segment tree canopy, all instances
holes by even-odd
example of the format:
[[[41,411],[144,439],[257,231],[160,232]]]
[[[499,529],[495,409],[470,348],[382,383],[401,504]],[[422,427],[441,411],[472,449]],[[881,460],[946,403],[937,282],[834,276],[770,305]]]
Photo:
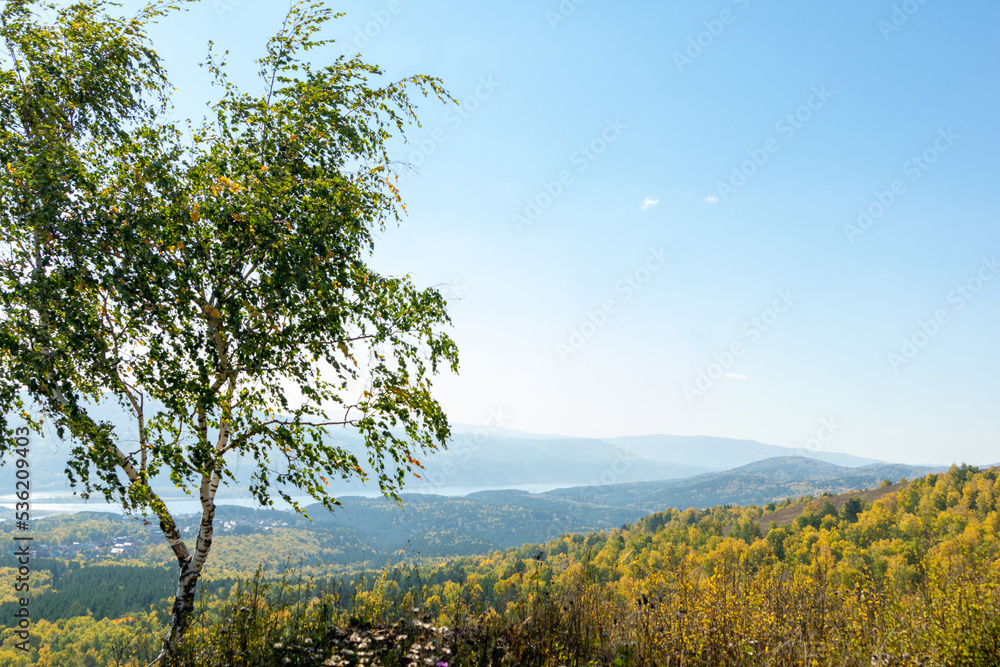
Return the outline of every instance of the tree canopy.
[[[172,87],[144,31],[149,23],[186,4],[183,0],[155,1],[129,20],[110,15],[107,2],[88,0],[55,11],[54,23],[39,22],[34,0],[11,0],[0,13],[0,28],[7,53],[0,74],[0,216],[0,418],[5,450],[12,446],[12,413],[38,429],[44,419],[73,442],[66,473],[84,498],[97,493],[131,512],[153,510],[182,570],[177,599],[191,595],[211,545],[216,492],[234,477],[231,462],[239,457],[255,466],[249,491],[264,505],[277,493],[299,510],[287,489],[298,488],[330,508],[338,503],[325,489],[331,475],[368,477],[357,454],[323,438],[331,426],[354,427],[366,440],[368,469],[386,495],[395,498],[423,452],[443,445],[450,434],[446,416],[431,392],[433,376],[443,370],[457,371],[457,348],[444,329],[449,323],[444,297],[433,288],[420,289],[406,277],[381,276],[367,266],[377,233],[404,211],[387,146],[418,118],[409,91],[451,100],[438,79],[419,74],[382,86],[369,83],[383,73],[357,56],[314,67],[305,57],[329,43],[318,32],[335,15],[320,2],[295,4],[257,62],[261,89],[246,93],[227,78],[225,55],[211,52],[206,65],[222,94],[187,142],[176,126],[162,120]],[[165,476],[200,499],[204,515],[192,550],[150,483]],[[94,419],[92,406],[112,400],[123,408],[138,437],[125,443],[119,436],[124,425]]]

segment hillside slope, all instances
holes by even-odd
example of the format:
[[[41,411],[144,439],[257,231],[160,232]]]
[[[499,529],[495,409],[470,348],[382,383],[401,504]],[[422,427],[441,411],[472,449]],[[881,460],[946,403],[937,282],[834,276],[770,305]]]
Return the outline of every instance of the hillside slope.
[[[857,468],[850,468],[801,457],[776,457],[726,471],[709,473],[688,479],[582,487],[552,491],[542,495],[602,506],[628,507],[647,512],[659,511],[666,507],[699,508],[728,504],[764,504],[785,498],[819,494],[825,492],[838,493],[877,486],[884,479],[897,480],[903,477],[912,478],[943,470],[939,468],[912,466],[900,464],[879,464]]]

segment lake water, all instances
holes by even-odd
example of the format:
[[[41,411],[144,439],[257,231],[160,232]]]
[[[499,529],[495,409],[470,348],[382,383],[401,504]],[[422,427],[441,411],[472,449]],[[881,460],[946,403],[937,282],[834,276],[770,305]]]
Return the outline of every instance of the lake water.
[[[41,514],[50,516],[57,513],[104,512],[123,513],[120,506],[97,501],[85,502],[71,495],[44,494],[33,494],[30,507],[33,518],[42,518]],[[517,490],[532,493],[540,493],[570,486],[565,483],[537,483],[508,486],[482,487],[424,485],[405,488],[404,494],[421,494],[460,497],[473,493],[490,490]],[[200,502],[191,496],[161,499],[174,514],[200,513],[201,509]],[[260,507],[252,497],[227,497],[221,494],[217,499],[218,506]],[[373,489],[361,487],[338,492],[337,498],[344,499],[354,495],[369,498],[381,497],[381,493]],[[12,494],[0,495],[0,507],[13,510],[17,501]],[[303,507],[316,502],[312,497],[301,495],[291,495]],[[276,497],[273,509],[293,511],[284,501]]]

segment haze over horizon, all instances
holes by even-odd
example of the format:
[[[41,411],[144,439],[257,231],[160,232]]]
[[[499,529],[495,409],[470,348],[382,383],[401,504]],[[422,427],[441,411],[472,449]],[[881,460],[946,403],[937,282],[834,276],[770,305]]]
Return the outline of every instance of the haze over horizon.
[[[439,76],[461,106],[421,103],[423,127],[410,130],[410,145],[399,144],[400,186],[409,214],[400,227],[389,226],[375,247],[374,268],[442,289],[449,298],[462,374],[438,379],[438,395],[453,421],[484,425],[503,413],[505,428],[573,436],[607,437],[660,433],[740,438],[798,448],[836,424],[824,448],[884,460],[942,464],[997,460],[1000,303],[998,202],[995,195],[1000,131],[995,121],[1000,47],[994,38],[1000,7],[990,3],[899,3],[887,0],[861,5],[778,5],[748,0],[719,0],[687,6],[595,2],[472,4],[451,1],[346,0],[335,7],[347,15],[329,24],[337,45],[312,52],[319,64],[346,50],[384,67],[387,81],[419,72]],[[288,4],[252,0],[202,2],[158,25],[152,35],[177,89],[175,117],[200,117],[211,92],[207,72],[197,67],[209,38],[229,54],[232,81],[258,89],[252,62],[283,17]]]
[[[673,438],[730,438],[707,433],[676,434],[660,433],[640,433],[618,436],[592,436],[550,433],[537,433],[516,429],[496,428],[489,419],[485,424],[451,423],[453,435],[466,434],[494,435],[532,440],[589,439],[609,442],[658,437]],[[1000,464],[1000,456],[994,453],[994,457],[977,460],[951,460],[947,457],[939,461],[929,461],[910,458],[903,458],[887,460],[867,455],[851,453],[825,444],[822,439],[829,433],[831,442],[835,436],[837,423],[826,420],[826,426],[835,428],[821,429],[817,435],[794,447],[787,447],[790,456],[814,457],[818,454],[836,455],[841,454],[859,459],[916,465],[938,465],[965,464],[990,467]],[[731,440],[752,442],[767,446],[785,447],[785,446],[749,438],[731,438]]]

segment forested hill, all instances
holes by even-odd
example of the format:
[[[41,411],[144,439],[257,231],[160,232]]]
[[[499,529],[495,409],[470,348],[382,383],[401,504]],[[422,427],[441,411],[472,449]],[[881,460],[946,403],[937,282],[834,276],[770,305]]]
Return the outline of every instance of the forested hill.
[[[570,500],[589,505],[627,507],[645,513],[658,511],[670,507],[682,509],[689,507],[702,508],[727,504],[745,505],[766,503],[784,498],[828,492],[839,493],[876,486],[883,480],[897,481],[901,478],[911,479],[944,469],[940,468],[894,464],[878,464],[856,468],[848,468],[804,457],[778,457],[756,462],[728,471],[709,473],[686,479],[573,488],[545,493],[546,497]]]
[[[535,494],[518,491],[483,491],[459,498],[404,494],[402,508],[380,499],[343,498],[344,506],[331,515],[316,504],[309,509],[318,530],[349,530],[386,549],[405,549],[438,555],[443,545],[452,544],[455,555],[489,547],[502,548],[550,539],[566,532],[586,532],[610,529],[667,508],[704,508],[717,505],[761,505],[785,499],[827,493],[835,494],[877,486],[885,480],[920,477],[940,469],[886,463],[854,469],[806,458],[779,457],[746,465],[730,471],[704,474],[690,479],[577,487]]]
[[[666,509],[610,531],[566,533],[555,539],[413,568],[405,565],[365,579],[328,580],[315,590],[300,579],[277,579],[266,597],[256,585],[240,588],[225,580],[206,581],[205,632],[196,634],[198,655],[224,656],[195,664],[216,667],[234,663],[223,659],[251,643],[262,664],[320,664],[290,660],[300,655],[376,655],[381,659],[400,646],[434,655],[428,664],[479,665],[478,656],[494,655],[496,665],[547,665],[578,664],[665,665],[787,665],[808,664],[953,665],[992,667],[1000,663],[1000,517],[1000,471],[954,466],[947,471],[856,494],[758,506]],[[0,634],[0,665],[65,665],[114,664],[114,647],[141,646],[143,639],[164,631],[163,618],[150,610],[168,606],[169,576],[138,565],[85,565],[36,559],[33,633],[54,661],[18,661],[7,629]],[[85,607],[90,613],[66,620],[67,609]],[[77,661],[82,652],[95,653],[94,662]],[[256,610],[253,624],[241,615]]]
[[[460,497],[404,493],[401,507],[382,498],[342,497],[343,506],[331,514],[318,505],[306,507],[312,521],[290,513],[220,505],[212,560],[216,570],[236,573],[262,562],[270,569],[281,567],[290,551],[306,565],[344,570],[389,560],[440,558],[481,554],[530,542],[542,542],[563,534],[612,530],[655,511],[727,505],[765,504],[806,495],[834,494],[877,486],[884,480],[923,477],[929,470],[908,466],[884,465],[853,469],[802,458],[779,458],[755,463],[722,473],[712,473],[686,480],[570,488],[536,495],[520,491],[485,491]],[[154,522],[128,521],[111,514],[85,513],[35,521],[33,527],[38,555],[114,561],[132,557],[163,565],[173,561]],[[192,515],[178,519],[183,535],[195,531],[198,518]],[[13,530],[12,521],[0,522],[0,536]]]

